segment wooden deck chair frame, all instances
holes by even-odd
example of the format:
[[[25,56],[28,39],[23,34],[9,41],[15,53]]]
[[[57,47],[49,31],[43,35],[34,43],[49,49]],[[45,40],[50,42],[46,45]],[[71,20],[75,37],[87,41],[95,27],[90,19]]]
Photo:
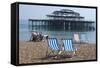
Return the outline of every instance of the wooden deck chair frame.
[[[47,56],[51,54],[52,52],[54,54],[55,51],[58,51],[59,52],[58,42],[56,38],[48,38],[48,41],[47,40],[48,44],[48,48],[49,48],[51,49],[51,51],[48,55],[48,50],[47,48]],[[50,44],[51,44],[49,41],[51,39],[55,39],[56,41],[56,45],[52,45],[54,46],[51,45],[53,47],[50,47]],[[58,49],[56,50],[52,48],[56,46]],[[54,44],[54,43],[53,42],[53,44]]]

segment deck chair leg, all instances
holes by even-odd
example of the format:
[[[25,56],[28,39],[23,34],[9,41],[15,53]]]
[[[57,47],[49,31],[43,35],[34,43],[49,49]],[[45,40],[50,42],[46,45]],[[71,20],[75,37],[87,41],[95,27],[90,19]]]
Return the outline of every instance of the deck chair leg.
[[[73,51],[73,56],[77,55],[76,54],[76,51]]]
[[[47,55],[50,55],[52,52],[54,55],[54,51],[49,51],[51,52]]]

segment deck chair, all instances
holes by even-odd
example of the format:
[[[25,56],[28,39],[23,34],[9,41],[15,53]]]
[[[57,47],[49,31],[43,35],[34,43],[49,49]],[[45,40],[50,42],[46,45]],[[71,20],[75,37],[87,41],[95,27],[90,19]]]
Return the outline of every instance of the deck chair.
[[[58,43],[56,38],[48,38],[48,48],[52,49],[51,50],[51,51],[48,55],[52,54],[50,53],[52,52],[53,54],[56,50],[56,52],[59,51]]]
[[[73,53],[74,56],[76,54],[74,53],[78,50],[74,48],[73,47],[72,40],[70,39],[63,39],[62,42],[63,40],[64,50],[69,52],[70,51],[74,52]]]
[[[80,43],[80,39],[79,34],[75,33],[74,35],[73,33],[73,39],[74,43]]]
[[[88,39],[85,33],[81,33],[80,35],[80,39],[81,43],[87,43],[88,41]]]

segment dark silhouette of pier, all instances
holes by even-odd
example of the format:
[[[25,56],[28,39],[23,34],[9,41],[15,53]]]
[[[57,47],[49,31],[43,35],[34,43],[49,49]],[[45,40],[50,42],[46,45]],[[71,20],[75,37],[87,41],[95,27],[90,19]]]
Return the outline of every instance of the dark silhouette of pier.
[[[38,28],[38,26],[41,30],[41,27],[45,27],[43,28],[45,29],[55,30],[54,29],[58,30],[73,31],[94,31],[95,29],[95,27],[93,25],[94,21],[87,21],[83,18],[85,17],[79,16],[81,15],[77,12],[72,11],[74,10],[64,9],[60,9],[62,10],[52,12],[52,14],[45,15],[47,16],[47,19],[31,19],[27,20],[29,21],[29,29],[32,30],[36,27]]]

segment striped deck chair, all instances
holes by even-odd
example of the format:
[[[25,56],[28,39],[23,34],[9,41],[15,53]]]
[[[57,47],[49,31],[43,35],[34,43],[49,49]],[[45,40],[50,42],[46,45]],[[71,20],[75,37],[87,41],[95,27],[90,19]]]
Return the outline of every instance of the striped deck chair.
[[[49,48],[53,51],[50,51],[54,53],[54,51],[59,51],[58,43],[56,38],[48,38],[48,48]],[[49,55],[50,55],[50,54],[49,53]]]
[[[67,51],[72,51],[73,53],[74,55],[77,49],[73,48],[72,40],[70,39],[63,39],[62,42],[63,40],[64,50]]]

